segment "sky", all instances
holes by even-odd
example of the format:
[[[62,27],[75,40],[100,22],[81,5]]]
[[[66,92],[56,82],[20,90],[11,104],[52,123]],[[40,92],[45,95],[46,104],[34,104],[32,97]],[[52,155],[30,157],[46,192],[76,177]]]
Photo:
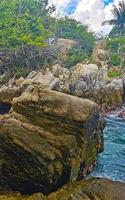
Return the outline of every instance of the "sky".
[[[56,9],[55,16],[60,17],[58,16],[63,16],[68,15],[74,18],[84,24],[89,26],[90,29],[95,32],[100,32],[104,34],[108,34],[112,28],[111,26],[107,25],[103,26],[101,25],[103,21],[112,19],[113,17],[111,12],[112,6],[113,4],[117,5],[119,1],[120,0],[50,0],[50,4],[53,3],[56,7]]]

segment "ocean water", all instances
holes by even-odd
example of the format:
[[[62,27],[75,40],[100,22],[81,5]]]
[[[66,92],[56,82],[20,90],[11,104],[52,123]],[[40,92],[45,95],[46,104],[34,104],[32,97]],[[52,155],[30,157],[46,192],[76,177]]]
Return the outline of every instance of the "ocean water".
[[[123,120],[115,116],[110,116],[106,118],[107,125],[104,131],[105,144],[104,147],[104,152],[99,155],[98,158],[97,164],[91,175],[91,176],[108,178],[114,180],[125,182],[125,120]]]

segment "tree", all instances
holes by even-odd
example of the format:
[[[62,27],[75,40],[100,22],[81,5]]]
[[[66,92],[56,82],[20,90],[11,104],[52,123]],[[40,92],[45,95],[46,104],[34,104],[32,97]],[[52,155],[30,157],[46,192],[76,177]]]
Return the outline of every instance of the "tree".
[[[113,16],[114,14],[114,19],[113,19],[106,21],[103,22],[102,25],[108,24],[110,25],[114,25],[115,31],[116,29],[120,31],[118,31],[118,36],[122,36],[123,30],[124,32],[125,24],[125,3],[124,1],[120,1],[118,5],[119,6],[115,6],[114,4],[112,11]]]
[[[95,42],[95,37],[93,33],[88,30],[88,27],[73,19],[65,17],[66,18],[59,19],[57,20],[55,30],[55,35],[57,38],[61,38],[70,39],[76,41],[76,45],[75,46],[69,53],[69,55],[64,64],[67,67],[71,67],[77,63],[86,60],[91,57],[93,50],[93,49]]]
[[[46,39],[50,37],[51,33],[50,29],[47,27],[46,20],[50,17],[50,13],[54,10],[54,6],[50,7],[48,5],[48,0],[10,0],[12,1],[6,0],[1,0],[0,3],[0,52],[1,50],[0,57],[1,55],[0,60],[2,61],[2,65],[1,69],[2,73],[10,73],[14,71],[15,73],[15,69],[18,69],[20,73],[21,68],[25,67],[24,73],[26,71],[26,67],[30,68],[31,69],[35,66],[36,68],[39,67],[39,61],[36,56],[35,49],[39,47],[44,49],[45,46],[46,48]],[[38,50],[37,52],[37,56],[39,54]]]
[[[48,4],[48,0],[13,0],[9,1],[7,0],[4,0],[0,1],[0,47],[3,48],[16,49],[21,46],[25,45],[38,46],[44,46],[45,44],[45,39],[46,39],[50,36],[50,32],[44,26],[44,19],[42,18],[43,14],[44,16],[48,13],[48,9],[46,9],[46,8]]]

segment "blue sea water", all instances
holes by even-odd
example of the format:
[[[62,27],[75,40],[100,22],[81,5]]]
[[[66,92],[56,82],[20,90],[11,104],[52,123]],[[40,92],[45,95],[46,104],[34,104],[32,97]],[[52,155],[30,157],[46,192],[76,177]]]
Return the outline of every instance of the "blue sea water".
[[[108,178],[114,180],[125,182],[125,120],[112,116],[108,117],[106,119],[107,124],[104,133],[105,143],[104,148],[104,152],[99,155],[96,167],[95,168],[91,175],[93,176],[100,177]]]

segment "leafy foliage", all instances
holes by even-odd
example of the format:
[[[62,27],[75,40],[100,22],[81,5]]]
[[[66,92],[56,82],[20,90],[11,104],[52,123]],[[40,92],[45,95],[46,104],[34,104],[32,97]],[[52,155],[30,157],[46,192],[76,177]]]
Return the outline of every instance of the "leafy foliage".
[[[88,27],[84,25],[83,25],[75,20],[73,19],[65,18],[57,21],[55,35],[56,37],[65,38],[69,39],[74,40],[77,42],[78,42],[80,48],[87,52],[87,53],[91,53],[93,49],[94,41],[95,43],[95,38],[92,32],[88,31]]]
[[[76,48],[73,48],[70,52],[66,59],[65,60],[63,64],[65,68],[66,67],[69,68],[75,65],[80,62],[87,61],[88,60],[88,56],[86,52],[82,51],[80,51]]]
[[[112,68],[108,70],[108,76],[111,78],[116,78],[120,76],[121,74],[122,76],[122,70],[121,70],[117,68]]]
[[[115,54],[112,53],[109,58],[109,64],[115,66],[120,66],[121,62],[121,59],[119,55]]]
[[[66,67],[71,67],[77,63],[90,58],[92,53],[95,42],[95,36],[88,30],[87,26],[85,26],[75,20],[67,18],[55,19],[49,15],[54,11],[55,7],[48,7],[48,0],[2,0],[0,3],[0,48],[3,55],[2,59],[0,53],[0,61],[5,64],[1,69],[0,73],[9,72],[13,73],[13,71],[21,75],[24,68],[26,72],[32,69],[39,68],[46,65],[54,63],[60,59],[62,65]],[[59,56],[60,51],[59,47],[47,45],[47,38],[62,38],[74,40],[76,45],[68,52],[67,57],[61,60],[61,56]]]
[[[107,40],[107,47],[108,57],[109,65],[112,66],[124,67],[125,59],[125,3],[124,1],[120,1],[118,5],[118,6],[113,5],[112,13],[114,17],[113,19],[108,21],[104,21],[102,25],[108,24],[113,25],[113,28],[109,35],[109,38]]]
[[[118,5],[118,6],[113,5],[112,14],[114,15],[114,19],[108,20],[109,21],[105,21],[101,24],[103,25],[107,24],[114,25],[115,29],[115,31],[118,30],[118,34],[121,36],[125,27],[125,3],[124,1],[120,1]]]
[[[50,36],[50,32],[46,29],[44,28],[43,21],[41,16],[41,12],[45,14],[46,9],[45,8],[47,5],[47,1],[35,0],[12,0],[8,2],[7,0],[4,0],[0,1],[0,47],[13,49],[17,49],[19,46],[24,45],[40,46],[44,46],[44,40]]]
[[[124,63],[125,51],[125,37],[119,37],[115,38],[111,38],[107,39],[107,45],[108,53],[108,57],[109,65],[113,66],[124,67]]]
[[[113,28],[109,34],[110,39],[111,38],[115,38],[121,36],[121,37],[125,36],[125,26],[122,30],[122,31],[121,33],[121,29],[117,27],[113,27]]]
[[[57,37],[69,39],[76,41],[76,45],[75,46],[70,52],[68,57],[65,61],[64,66],[69,67],[73,66],[74,65],[79,62],[83,61],[92,55],[93,47],[95,43],[95,37],[93,33],[89,31],[88,32],[88,27],[73,19],[70,19],[66,17],[67,18],[59,19],[56,23],[56,27],[55,36]]]
[[[125,37],[119,37],[121,38],[117,37],[119,38],[111,38],[107,40],[107,43],[109,47],[113,49],[115,46],[117,48],[119,44],[125,44]],[[116,50],[117,52],[117,49]]]

